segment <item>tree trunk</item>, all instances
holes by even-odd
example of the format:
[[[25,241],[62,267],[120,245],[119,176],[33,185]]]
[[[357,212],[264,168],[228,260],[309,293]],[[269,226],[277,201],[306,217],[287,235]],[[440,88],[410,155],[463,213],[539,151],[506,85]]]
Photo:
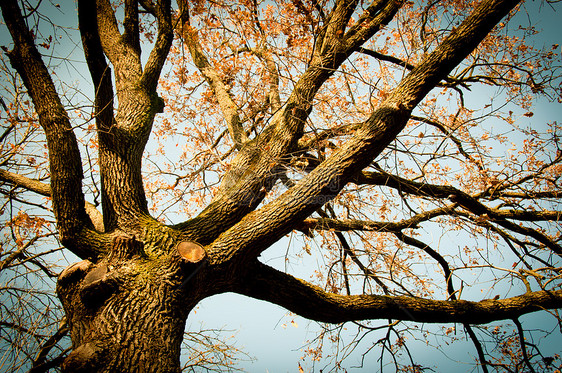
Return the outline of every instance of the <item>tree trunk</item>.
[[[63,372],[180,372],[180,347],[188,313],[202,297],[197,296],[196,276],[189,276],[193,281],[182,280],[187,272],[197,271],[201,266],[191,262],[201,260],[200,256],[190,261],[183,258],[174,247],[178,245],[164,233],[153,245],[144,245],[135,239],[122,236],[115,238],[110,256],[95,264],[86,259],[69,267],[58,277],[57,292],[62,302],[70,326],[73,351],[63,363]],[[172,248],[171,254],[156,257],[153,250],[158,244],[163,248]]]

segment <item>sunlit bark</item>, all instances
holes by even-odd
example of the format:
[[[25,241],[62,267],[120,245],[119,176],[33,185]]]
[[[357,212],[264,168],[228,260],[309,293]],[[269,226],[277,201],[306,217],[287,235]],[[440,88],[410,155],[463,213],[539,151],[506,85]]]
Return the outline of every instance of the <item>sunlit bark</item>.
[[[218,61],[210,49],[230,44],[206,38],[192,17],[203,5],[180,2],[177,14],[169,1],[126,0],[118,12],[110,0],[78,1],[78,21],[84,55],[91,78],[98,164],[89,167],[92,175],[99,171],[100,210],[84,199],[83,158],[71,120],[38,48],[17,0],[1,2],[3,16],[14,43],[8,54],[12,65],[22,79],[46,137],[49,159],[49,182],[18,173],[18,167],[0,171],[1,182],[51,198],[61,244],[82,259],[58,275],[57,292],[67,317],[56,340],[68,329],[73,347],[61,367],[65,372],[180,371],[180,347],[188,314],[202,300],[217,293],[234,292],[276,304],[311,320],[330,323],[383,319],[424,323],[463,324],[486,371],[486,356],[471,325],[515,319],[519,340],[525,340],[518,318],[529,313],[562,308],[562,290],[558,290],[560,238],[540,225],[560,221],[561,214],[553,208],[532,209],[522,202],[559,197],[558,176],[546,175],[562,161],[560,152],[534,167],[534,173],[521,176],[515,171],[503,180],[488,178],[489,187],[472,190],[427,179],[422,165],[419,176],[386,170],[375,162],[397,143],[408,125],[415,121],[432,127],[456,148],[448,157],[466,161],[485,180],[488,170],[478,156],[477,142],[464,139],[461,127],[412,114],[436,88],[462,92],[472,83],[485,80],[500,85],[498,78],[485,79],[473,74],[476,62],[460,72],[455,69],[480,48],[488,48],[486,39],[520,3],[514,0],[483,0],[447,31],[425,29],[434,3],[423,9],[418,49],[412,52],[411,60],[367,48],[367,42],[386,31],[413,4],[392,0],[377,0],[365,5],[357,1],[338,0],[329,7],[295,1],[292,5],[310,29],[310,43],[300,76],[289,63],[290,79],[283,75],[280,60],[291,59],[268,44],[268,23],[260,20],[258,3],[246,4],[250,27],[256,42],[229,46],[231,54]],[[211,146],[199,145],[192,153],[221,153],[217,161],[208,162],[200,168],[223,162],[219,183],[199,213],[171,226],[151,216],[142,159],[157,117],[166,107],[157,90],[173,44],[174,31],[196,67],[222,122],[212,125],[222,133]],[[488,268],[505,271],[524,283],[527,292],[498,299],[464,300],[456,287],[455,271],[478,267],[475,263],[456,268],[449,257],[417,237],[420,226],[447,218],[451,228],[468,224],[486,240],[493,234],[502,239],[519,261],[511,269],[497,268],[490,262]],[[309,237],[332,232],[340,248],[337,261],[343,270],[331,291],[257,262],[261,254],[294,230]],[[328,123],[316,131],[315,105],[324,109],[331,94],[337,107],[341,92],[328,92],[345,66],[357,53],[404,70],[380,77],[399,80],[379,90],[380,98],[375,99],[376,86],[368,82],[368,105],[359,105],[349,82],[343,84],[352,98],[349,111],[362,111],[361,121],[346,120],[341,126]],[[444,294],[412,293],[400,281],[377,272],[376,255],[384,256],[387,242],[396,244],[396,270],[408,280],[409,265],[401,263],[397,253],[405,246],[438,268]],[[237,67],[227,59],[248,55],[261,63],[261,99],[246,106],[235,94],[243,89],[229,83],[228,73]],[[351,187],[367,200],[377,186],[398,195],[405,207],[393,216],[379,218],[352,205],[355,194],[346,192]],[[363,233],[378,254],[353,247],[344,232]],[[39,238],[24,242],[13,233],[18,249],[1,261],[3,270]],[[351,282],[358,272],[365,280],[362,294],[356,294]],[[233,32],[217,19],[218,29],[240,37],[246,30]],[[465,109],[462,99],[451,121],[455,125]],[[350,198],[338,212],[332,207],[337,197]],[[531,368],[533,358],[521,341],[525,364]],[[143,32],[153,38],[146,59]],[[145,29],[142,17],[150,17],[155,36]],[[47,343],[35,360],[43,364],[49,348]],[[549,188],[525,188],[530,179]],[[302,171],[302,178],[291,180],[290,169]],[[224,134],[230,134],[229,147],[219,144]],[[385,244],[377,245],[375,234],[385,235]],[[0,137],[1,144],[15,127],[15,123]],[[208,6],[235,12],[219,2]],[[421,201],[414,209],[408,205],[410,197]],[[400,38],[409,40],[406,26]],[[173,190],[186,175],[178,175]],[[359,268],[353,276],[348,267]],[[538,89],[531,76],[531,89]],[[528,276],[539,284],[531,285]]]

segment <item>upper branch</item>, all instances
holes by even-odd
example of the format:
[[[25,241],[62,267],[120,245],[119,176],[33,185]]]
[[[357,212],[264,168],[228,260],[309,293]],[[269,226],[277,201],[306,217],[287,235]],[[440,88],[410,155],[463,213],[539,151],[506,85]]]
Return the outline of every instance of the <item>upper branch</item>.
[[[240,149],[244,143],[248,141],[248,138],[242,124],[240,117],[238,108],[226,85],[215,68],[211,64],[205,55],[198,39],[197,31],[190,26],[189,19],[189,11],[187,3],[180,2],[180,10],[182,25],[184,28],[184,39],[187,45],[193,60],[195,64],[211,88],[218,102],[228,126],[229,132],[236,147]]]
[[[94,2],[87,0],[78,0],[78,12],[79,28],[85,57],[94,86],[95,92],[94,102],[95,110],[96,125],[102,136],[109,132],[114,120],[113,112],[114,102],[114,96],[113,87],[111,79],[111,70],[106,61],[104,53],[101,44],[96,15],[96,7]]]
[[[100,39],[105,53],[116,70],[116,84],[118,88],[118,92],[131,83],[137,82],[141,74],[140,49],[137,49],[136,38],[131,36],[132,28],[131,23],[136,22],[131,20],[127,21],[129,27],[126,31],[127,37],[123,37],[120,33],[114,11],[108,0],[96,0],[96,13]],[[130,17],[131,9],[132,4],[130,2],[125,15]]]
[[[334,6],[318,36],[316,53],[321,54],[325,53],[329,48],[333,48],[337,41],[342,39],[346,27],[358,3],[356,0],[340,0],[335,2]],[[381,3],[384,1],[377,1],[377,3]]]
[[[125,8],[123,24],[124,27],[123,40],[135,50],[139,55],[141,51],[139,33],[138,0],[125,0]]]
[[[76,138],[72,129],[69,118],[61,102],[49,73],[35,45],[33,36],[27,27],[16,0],[8,0],[0,3],[4,19],[14,42],[14,47],[8,54],[12,65],[22,78],[35,107],[40,123],[46,134],[49,154],[49,160],[51,179],[51,190],[53,201],[53,208],[62,241],[71,247],[75,245],[74,239],[85,227],[91,227],[91,223],[85,211],[85,201],[82,189],[82,182],[83,174],[80,154]]]
[[[213,243],[209,251],[215,256],[213,260],[220,262],[239,255],[247,259],[255,257],[285,234],[291,231],[296,223],[301,221],[329,200],[335,197],[343,187],[358,172],[369,165],[375,157],[379,155],[404,127],[412,110],[430,90],[473,50],[501,18],[517,5],[516,0],[484,0],[473,12],[448,38],[402,81],[389,97],[358,130],[353,138],[323,162],[298,183],[274,201],[254,212],[249,214]]]
[[[143,152],[151,131],[155,115],[163,110],[163,101],[156,94],[157,82],[169,51],[173,37],[170,0],[161,0],[156,2],[142,1],[142,6],[155,17],[158,25],[158,36],[143,70],[140,57],[141,51],[139,39],[139,9],[137,0],[126,0],[124,6],[123,35],[119,30],[115,12],[108,0],[99,0],[95,2],[79,0],[79,23],[85,55],[96,91],[95,99],[96,119],[100,144],[99,157],[102,200],[105,229],[110,231],[121,225],[134,225],[140,216],[148,215],[148,210],[141,170]],[[114,114],[114,98],[111,72],[104,57],[109,59],[114,69],[118,106]]]
[[[447,207],[439,208],[420,213],[408,219],[397,222],[372,221],[349,219],[311,218],[304,219],[302,223],[297,225],[297,229],[305,231],[314,230],[333,230],[341,232],[346,231],[364,231],[387,232],[396,233],[408,228],[417,228],[420,223],[431,220],[433,218],[441,216],[454,214],[454,208],[448,205]]]
[[[402,6],[403,2],[402,0],[376,0],[368,7],[367,7],[356,23],[345,33],[345,39],[347,48],[354,50],[363,44],[387,23],[388,17],[392,18],[398,9]]]
[[[158,28],[158,32],[156,42],[151,52],[145,65],[142,80],[143,85],[150,91],[155,91],[161,71],[166,60],[173,40],[173,29],[171,15],[171,7],[170,0],[159,0],[153,8],[153,12],[157,20]]]
[[[368,295],[341,295],[328,292],[317,286],[257,262],[248,271],[249,277],[234,290],[245,295],[277,304],[303,317],[322,322],[337,323],[356,320],[379,319],[391,319],[430,323],[457,323],[482,324],[500,320],[512,319],[522,315],[546,309],[554,309],[562,307],[562,290],[529,292],[515,297],[495,300],[487,299],[476,302],[460,300],[435,300],[406,296]]]
[[[219,234],[237,222],[260,203],[282,173],[281,167],[290,159],[289,155],[298,151],[298,142],[303,135],[305,123],[312,109],[314,98],[321,87],[354,51],[341,43],[341,36],[333,35],[325,40],[323,49],[316,49],[310,65],[296,83],[292,92],[284,104],[271,119],[268,126],[259,136],[244,144],[235,160],[231,163],[231,167],[224,177],[219,190],[213,201],[196,219],[186,223],[184,227],[205,226],[206,237],[216,238],[209,234],[209,225],[213,225],[213,230],[222,229]],[[400,2],[390,1],[385,3],[380,12],[374,15],[380,28],[390,21],[400,6]],[[349,8],[354,2],[340,1],[334,10],[333,17],[349,17]],[[186,17],[187,9],[181,12]],[[344,12],[336,16],[337,12]],[[200,224],[206,222],[211,224]]]
[[[377,173],[367,172],[360,173],[354,177],[354,182],[360,184],[383,185],[399,190],[404,193],[442,199],[448,198],[476,216],[480,219],[487,219],[496,223],[503,227],[520,234],[532,237],[554,251],[557,255],[562,255],[562,247],[538,230],[536,230],[516,224],[505,219],[510,219],[528,221],[556,221],[560,219],[561,214],[555,211],[523,211],[508,209],[494,208],[490,208],[485,205],[476,197],[470,195],[452,186],[437,185],[421,183],[412,181],[389,174],[381,171]]]

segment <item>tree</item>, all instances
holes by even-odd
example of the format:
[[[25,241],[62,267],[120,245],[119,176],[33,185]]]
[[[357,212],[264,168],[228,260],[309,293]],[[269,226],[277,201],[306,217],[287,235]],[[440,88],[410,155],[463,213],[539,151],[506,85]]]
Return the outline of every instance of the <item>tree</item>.
[[[179,2],[175,11],[169,1],[129,0],[115,5],[106,0],[77,2],[81,47],[89,75],[93,105],[79,106],[81,91],[55,82],[59,77],[45,52],[60,42],[40,29],[47,18],[36,4],[7,0],[1,3],[4,21],[14,43],[3,49],[13,69],[13,103],[4,104],[3,167],[0,172],[7,204],[29,204],[28,191],[48,197],[61,250],[76,255],[81,260],[58,273],[56,290],[66,317],[55,343],[68,327],[72,343],[71,352],[60,351],[63,372],[180,371],[180,347],[188,314],[202,300],[217,293],[234,292],[279,305],[301,316],[327,324],[354,322],[367,331],[367,320],[384,320],[389,334],[380,345],[392,355],[406,344],[396,325],[409,321],[440,324],[461,326],[474,344],[481,368],[545,370],[560,357],[542,355],[518,319],[536,311],[552,315],[551,325],[561,324],[557,309],[562,306],[559,208],[561,163],[560,126],[553,121],[540,130],[518,127],[517,114],[496,103],[501,99],[526,110],[520,118],[530,118],[533,96],[561,99],[558,48],[539,50],[526,42],[534,30],[513,24],[524,6],[513,0],[413,2],[393,1],[294,1]],[[326,267],[307,282],[259,261],[259,256],[288,234],[298,237],[300,255],[319,249]],[[12,248],[2,263],[26,260],[28,247],[55,234],[47,218],[21,212],[7,222]],[[506,334],[510,327],[487,329],[501,353],[490,352],[475,328],[504,319],[513,323],[516,333]],[[502,89],[477,111],[470,108],[471,87]],[[502,289],[495,299],[482,299],[482,285],[471,271]],[[507,125],[520,140],[485,129],[489,120]],[[430,242],[423,229],[438,229],[444,239],[457,236],[458,242]],[[516,144],[510,156],[497,157],[491,144]],[[396,369],[420,371],[414,360],[396,360]],[[42,271],[53,275],[49,265],[33,258]],[[145,152],[151,133],[155,147]],[[190,73],[188,59],[197,70]]]

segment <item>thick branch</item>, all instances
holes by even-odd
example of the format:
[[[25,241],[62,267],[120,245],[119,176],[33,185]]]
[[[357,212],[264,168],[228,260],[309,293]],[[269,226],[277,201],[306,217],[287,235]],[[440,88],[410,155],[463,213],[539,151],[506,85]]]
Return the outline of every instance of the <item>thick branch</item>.
[[[550,291],[539,291],[499,300],[486,299],[478,302],[458,300],[435,300],[404,296],[358,295],[342,295],[326,292],[321,288],[257,262],[249,271],[250,275],[237,291],[242,294],[282,306],[295,313],[306,318],[322,322],[337,323],[349,321],[373,319],[385,319],[404,320],[427,323],[457,323],[482,324],[500,320],[514,319],[522,315],[547,309],[554,309],[562,307],[562,290]]]
[[[82,182],[83,174],[79,149],[69,118],[61,102],[49,73],[34,43],[33,37],[26,25],[16,0],[8,0],[0,3],[5,21],[14,42],[14,49],[8,53],[12,65],[18,72],[22,78],[35,107],[40,123],[46,134],[49,153],[49,160],[51,179],[51,189],[53,200],[53,208],[61,238],[66,244],[73,245],[72,238],[90,224],[84,207],[85,202],[82,190]]]
[[[345,29],[358,3],[356,0],[339,0],[335,2],[334,6],[327,19],[317,39],[317,46],[315,53],[321,55],[326,53],[329,48],[334,48],[343,37]],[[383,1],[377,1],[380,5]]]
[[[151,52],[145,65],[141,83],[151,92],[156,90],[157,85],[160,74],[168,55],[173,39],[173,31],[171,15],[171,6],[169,0],[159,0],[154,8],[154,14],[157,20],[158,28],[158,32],[156,42]]]
[[[100,40],[96,12],[96,3],[89,0],[78,0],[78,14],[79,26],[84,53],[88,66],[94,87],[95,91],[94,101],[96,125],[101,146],[100,153],[100,164],[110,163],[104,160],[108,157],[107,149],[113,142],[114,138],[110,131],[115,121],[114,114],[114,95],[111,70],[107,63]],[[110,200],[106,187],[107,183],[106,179],[108,176],[106,172],[101,172],[100,176],[101,180],[101,189],[102,205],[104,213],[103,218],[103,225],[111,230],[116,224],[116,214]]]
[[[138,0],[125,0],[125,8],[123,24],[124,30],[123,37],[123,41],[130,46],[140,55],[141,51],[139,33]]]
[[[346,48],[354,51],[368,40],[378,31],[393,18],[397,11],[402,5],[404,2],[401,0],[375,0],[365,10],[358,20],[345,34],[345,38]]]
[[[127,1],[125,5],[124,34],[120,35],[114,11],[108,0],[95,1],[95,7],[87,1],[79,1],[80,25],[86,57],[97,90],[96,101],[96,109],[100,147],[99,159],[101,178],[102,201],[104,214],[104,224],[107,230],[112,230],[120,226],[134,226],[140,217],[149,214],[143,186],[141,167],[142,155],[151,130],[155,115],[163,110],[163,101],[156,95],[156,85],[172,40],[171,11],[169,1],[163,0],[150,8],[158,21],[158,36],[143,72],[140,59],[138,15],[138,2],[134,0]],[[103,54],[107,56],[115,70],[115,83],[119,105],[115,117],[112,115],[113,105],[110,75]]]
[[[130,35],[123,37],[120,33],[115,15],[109,0],[96,0],[97,11],[96,12],[100,39],[105,53],[116,70],[116,82],[118,89],[118,93],[125,86],[134,82],[137,82],[141,74],[140,51],[135,44],[135,37]],[[133,21],[128,20],[129,27],[126,31],[126,34],[130,34]],[[130,17],[131,10],[130,6],[126,15]]]
[[[213,201],[197,218],[182,225],[184,230],[205,228],[205,237],[214,239],[212,232],[220,233],[227,229],[255,208],[262,200],[280,175],[282,164],[290,159],[287,155],[295,153],[298,149],[298,140],[302,137],[306,120],[311,112],[314,98],[320,88],[349,56],[354,49],[346,48],[334,39],[335,44],[315,54],[310,65],[301,77],[283,107],[271,118],[269,126],[256,138],[246,143],[232,163],[231,168],[224,177],[219,190]],[[381,14],[375,14],[380,27],[391,20],[399,7],[399,3],[391,1],[381,10]]]
[[[509,12],[518,2],[511,0],[491,0],[482,2],[444,42],[401,82],[391,95],[360,128],[352,139],[317,167],[298,183],[274,201],[245,217],[237,224],[215,241],[210,249],[212,260],[219,262],[241,255],[246,260],[255,257],[285,234],[291,231],[296,224],[308,216],[320,206],[336,196],[346,183],[358,172],[369,165],[376,156],[380,154],[405,126],[411,111],[436,84],[470,53],[501,18]]]
[[[78,0],[78,13],[79,27],[85,57],[95,90],[94,103],[95,101],[95,115],[97,128],[101,130],[99,134],[104,134],[109,132],[114,120],[113,115],[114,99],[113,86],[111,80],[111,70],[106,61],[100,40],[96,14],[96,7],[94,2],[87,0]]]
[[[51,188],[49,184],[41,182],[41,181],[34,179],[5,170],[0,168],[0,180],[2,180],[21,187],[34,192],[41,195],[46,196],[51,196]]]

